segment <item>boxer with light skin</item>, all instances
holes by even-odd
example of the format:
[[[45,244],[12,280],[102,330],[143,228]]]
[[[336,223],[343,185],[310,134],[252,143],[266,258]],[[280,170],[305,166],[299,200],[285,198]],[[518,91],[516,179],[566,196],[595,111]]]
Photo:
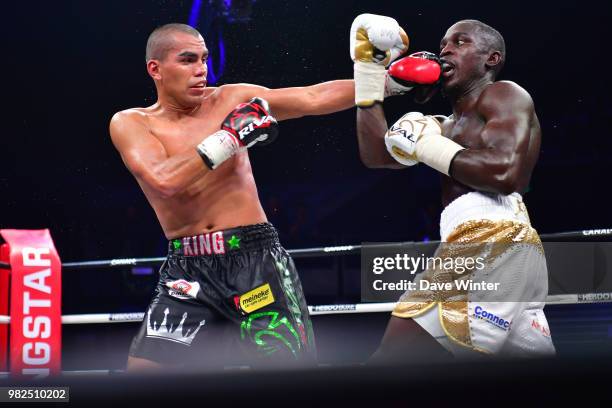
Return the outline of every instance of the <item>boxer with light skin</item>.
[[[515,82],[495,80],[507,57],[503,37],[493,28],[477,20],[462,20],[451,26],[440,41],[441,91],[451,105],[452,114],[449,118],[426,116],[414,112],[405,115],[389,129],[386,121],[381,99],[357,109],[357,135],[362,162],[369,168],[403,169],[421,162],[441,172],[442,204],[446,208],[441,223],[442,241],[467,239],[461,230],[462,225],[454,225],[451,233],[444,236],[445,224],[450,218],[464,218],[468,221],[491,225],[487,218],[487,209],[503,211],[511,207],[526,214],[519,224],[512,224],[515,228],[526,228],[526,233],[538,243],[537,233],[530,227],[526,211],[519,194],[526,190],[539,155],[541,136],[540,126],[531,96]],[[445,302],[425,302],[407,293],[401,299],[391,317],[380,346],[370,362],[407,361],[428,361],[456,354],[455,344],[480,351],[474,338],[461,338],[448,331],[450,316],[445,327]],[[512,347],[526,354],[555,353],[550,339],[536,339],[523,350],[518,340]],[[507,338],[487,343],[491,353],[499,352]],[[474,221],[465,214],[483,203],[480,218]],[[463,310],[452,317],[468,324],[472,316]],[[421,83],[422,73],[415,72],[401,79]],[[469,231],[474,236],[487,237],[487,226]],[[525,311],[514,311],[515,325],[523,324]],[[542,293],[538,293],[538,317],[544,302]],[[515,215],[509,210],[504,216],[513,223]],[[548,327],[542,311],[539,323]],[[474,333],[473,327],[466,327],[466,333]],[[438,306],[442,312],[438,322]],[[541,281],[542,287],[546,288],[547,282]],[[356,87],[360,79],[355,75]]]
[[[217,87],[206,87],[208,51],[203,38],[194,30],[168,27],[154,34],[147,53],[147,71],[154,81],[159,100],[151,107],[130,109],[114,114],[110,126],[111,137],[129,169],[133,173],[155,211],[167,238],[180,237],[237,225],[265,222],[266,217],[259,201],[247,154],[243,151],[229,159],[229,164],[215,172],[205,166],[195,147],[204,137],[217,131],[224,117],[237,105],[257,96],[267,100],[276,120],[285,120],[310,115],[323,115],[352,107],[353,89],[352,80],[336,81],[300,88],[271,89],[249,84],[234,84]]]
[[[186,297],[185,293],[168,292],[167,287],[177,282],[176,271],[163,270],[156,297],[149,308],[152,323],[144,322],[130,352],[127,370],[134,371],[174,365],[174,361],[166,359],[177,353],[171,347],[178,342],[163,341],[159,333],[167,330],[154,323],[165,307],[176,328],[187,302],[200,302],[195,309],[190,309],[184,326],[199,327],[202,333],[216,320],[227,320],[236,327],[235,336],[240,337],[240,326],[248,315],[233,309],[236,298],[260,285],[269,284],[275,302],[260,311],[270,310],[274,313],[288,313],[289,339],[301,337],[290,347],[292,352],[314,353],[309,318],[301,288],[291,260],[277,242],[276,233],[268,223],[260,202],[246,149],[252,145],[271,140],[276,132],[276,121],[298,118],[309,115],[323,115],[354,107],[354,86],[352,80],[339,80],[303,87],[272,89],[250,84],[234,84],[207,88],[207,49],[204,39],[194,28],[180,24],[170,24],[156,29],[147,42],[146,67],[155,84],[158,99],[151,107],[126,109],[115,114],[110,123],[110,135],[125,164],[137,181],[157,216],[165,235],[181,254],[204,252],[205,245],[210,245],[208,233],[232,229],[232,237],[222,242],[219,251],[242,248],[252,239],[251,246],[258,244],[252,229],[260,235],[270,237],[262,247],[270,247],[275,254],[224,266],[226,273],[236,275],[236,283],[199,281],[199,287],[227,283],[227,287],[218,290],[221,304],[211,307],[201,290],[186,301],[178,301]],[[253,269],[269,269],[266,276],[257,276]],[[187,266],[187,272],[196,275],[198,268]],[[172,275],[173,281],[163,280],[165,275]],[[289,304],[289,296],[300,304]],[[193,247],[189,247],[189,238],[193,236]],[[288,283],[284,280],[288,275],[292,280]],[[193,340],[182,338],[185,344]],[[246,251],[244,256],[254,256]]]

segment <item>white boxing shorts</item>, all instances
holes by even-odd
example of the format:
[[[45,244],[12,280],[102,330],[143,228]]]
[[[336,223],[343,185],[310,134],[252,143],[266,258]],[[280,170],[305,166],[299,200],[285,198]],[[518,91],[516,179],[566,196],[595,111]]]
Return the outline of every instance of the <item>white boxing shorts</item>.
[[[455,260],[455,264],[434,264],[415,277],[416,288],[403,293],[392,313],[396,317],[411,318],[432,335],[443,346],[457,357],[473,357],[484,354],[508,357],[538,357],[555,355],[555,351],[547,321],[543,311],[548,290],[548,273],[542,245],[537,233],[531,226],[526,208],[519,194],[503,195],[478,192],[470,192],[458,198],[446,207],[441,216],[440,229],[442,241],[433,258],[443,260]],[[457,268],[469,258],[478,260],[471,269]]]

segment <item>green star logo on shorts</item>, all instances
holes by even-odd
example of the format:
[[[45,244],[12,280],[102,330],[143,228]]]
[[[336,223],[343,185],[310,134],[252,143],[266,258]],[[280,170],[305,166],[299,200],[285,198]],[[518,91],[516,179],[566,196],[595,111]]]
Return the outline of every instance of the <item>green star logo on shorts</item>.
[[[238,238],[234,235],[232,235],[230,239],[227,241],[230,246],[230,249],[239,249],[240,247],[240,243],[241,239]]]
[[[181,248],[182,245],[180,240],[178,239],[176,239],[172,241],[173,247],[176,250],[182,249]]]

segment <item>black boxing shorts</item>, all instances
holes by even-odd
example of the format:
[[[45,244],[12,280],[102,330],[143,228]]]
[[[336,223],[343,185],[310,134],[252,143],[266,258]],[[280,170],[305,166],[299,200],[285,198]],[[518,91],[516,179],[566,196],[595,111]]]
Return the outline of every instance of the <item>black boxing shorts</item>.
[[[161,268],[155,295],[145,314],[144,320],[130,347],[129,355],[167,365],[194,366],[200,368],[216,368],[236,365],[267,366],[290,364],[314,365],[316,359],[315,344],[307,306],[293,260],[280,245],[277,232],[272,225],[265,223],[223,230],[170,241],[168,256]]]

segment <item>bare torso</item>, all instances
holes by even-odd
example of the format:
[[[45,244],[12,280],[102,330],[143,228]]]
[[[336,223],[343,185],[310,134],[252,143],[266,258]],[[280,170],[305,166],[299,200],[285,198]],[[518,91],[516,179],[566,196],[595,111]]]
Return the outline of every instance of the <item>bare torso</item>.
[[[163,198],[156,194],[136,177],[148,200],[155,212],[167,239],[200,234],[205,232],[229,228],[237,226],[265,222],[266,216],[261,206],[247,153],[243,152],[228,160],[215,170],[209,172],[186,189],[169,198]],[[151,136],[160,141],[170,156],[195,147],[204,137],[217,131],[226,115],[233,109],[237,102],[227,94],[232,91],[222,88],[212,89],[200,108],[194,115],[183,117],[178,120],[171,120],[160,115],[156,106],[134,109],[142,115],[142,119],[148,128]]]
[[[452,117],[442,124],[443,134],[466,148],[478,149],[485,147],[481,137],[481,133],[486,123],[484,119],[477,110],[477,101],[458,118]],[[541,131],[539,121],[534,111],[530,119],[530,134],[528,151],[526,163],[526,167],[523,171],[524,175],[521,179],[520,188],[520,192],[526,191],[532,172],[539,155],[541,139]],[[449,177],[443,175],[441,178],[442,196],[442,202],[444,208],[455,199],[464,194],[475,190]]]

